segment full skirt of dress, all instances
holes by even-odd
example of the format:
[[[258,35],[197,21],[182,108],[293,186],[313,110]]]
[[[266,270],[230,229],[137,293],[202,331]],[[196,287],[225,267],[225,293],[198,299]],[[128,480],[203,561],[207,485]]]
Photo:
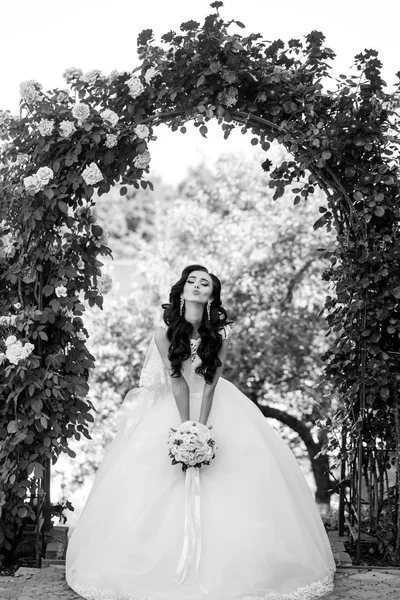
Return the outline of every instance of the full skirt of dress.
[[[167,388],[152,408],[145,410],[129,435],[119,432],[111,444],[98,471],[81,515],[69,541],[66,560],[66,576],[69,586],[87,600],[267,600],[309,600],[323,596],[333,589],[334,560],[322,521],[309,488],[292,452],[253,403],[230,382],[221,377],[216,387],[212,409],[208,421],[217,444],[216,456],[210,465],[199,470],[199,492],[197,496],[201,545],[198,569],[193,558],[183,581],[178,586],[176,575],[186,530],[185,476],[179,465],[172,466],[167,447],[168,429],[180,425],[180,418],[172,392]],[[202,394],[191,396],[191,420],[198,420]]]

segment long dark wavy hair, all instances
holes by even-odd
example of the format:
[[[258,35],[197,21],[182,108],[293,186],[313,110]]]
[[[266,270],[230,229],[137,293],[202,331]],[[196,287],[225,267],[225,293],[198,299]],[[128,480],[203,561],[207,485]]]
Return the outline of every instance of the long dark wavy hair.
[[[180,315],[180,298],[185,284],[191,272],[196,271],[204,271],[211,277],[213,289],[212,294],[213,299],[210,311],[210,319],[208,319],[206,308],[203,312],[202,320],[199,329],[201,340],[197,350],[201,363],[196,369],[196,373],[203,376],[207,383],[212,383],[216,370],[221,364],[218,354],[222,346],[222,337],[218,329],[229,323],[227,313],[222,305],[220,296],[221,292],[221,285],[220,280],[203,266],[194,264],[183,269],[180,279],[172,286],[169,298],[169,303],[161,304],[164,310],[163,319],[168,327],[167,334],[170,344],[168,357],[171,363],[173,377],[179,377],[181,373],[182,363],[191,356],[190,340],[193,329],[192,324],[185,319],[185,314]]]

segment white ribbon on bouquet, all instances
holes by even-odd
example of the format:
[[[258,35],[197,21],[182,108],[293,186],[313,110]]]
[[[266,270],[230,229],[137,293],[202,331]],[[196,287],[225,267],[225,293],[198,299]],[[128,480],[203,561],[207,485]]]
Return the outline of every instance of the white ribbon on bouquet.
[[[201,529],[200,506],[200,468],[190,467],[185,471],[185,513],[184,536],[181,554],[176,573],[176,581],[177,585],[181,585],[186,577],[188,569],[195,554],[195,560],[197,579],[200,590],[205,595],[209,595],[210,591],[200,582],[199,573],[199,569],[201,557]]]

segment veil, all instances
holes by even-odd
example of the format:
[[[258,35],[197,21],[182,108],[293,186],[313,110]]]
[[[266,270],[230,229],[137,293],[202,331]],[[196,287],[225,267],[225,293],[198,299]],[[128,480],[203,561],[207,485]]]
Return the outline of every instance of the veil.
[[[153,334],[145,357],[140,376],[139,387],[131,389],[126,395],[117,412],[116,417],[117,433],[125,436],[129,438],[144,415],[156,405],[162,394],[166,393],[171,387],[167,370],[162,360],[155,342],[155,334]]]

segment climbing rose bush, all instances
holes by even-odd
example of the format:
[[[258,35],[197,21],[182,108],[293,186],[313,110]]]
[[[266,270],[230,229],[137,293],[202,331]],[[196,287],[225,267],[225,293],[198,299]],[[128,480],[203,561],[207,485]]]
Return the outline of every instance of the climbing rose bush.
[[[150,28],[138,35],[139,66],[129,72],[113,72],[108,78],[96,69],[85,73],[73,66],[63,74],[69,89],[44,92],[42,85],[32,80],[21,83],[21,112],[17,118],[6,111],[0,112],[0,241],[0,278],[5,289],[0,298],[1,314],[14,315],[14,304],[21,304],[16,320],[17,342],[34,344],[35,350],[17,364],[9,363],[0,373],[0,391],[3,409],[0,420],[0,545],[0,562],[13,548],[24,517],[36,515],[29,501],[38,479],[42,495],[44,468],[64,451],[71,455],[68,440],[88,435],[92,406],[87,397],[89,372],[95,361],[85,344],[84,302],[102,307],[100,255],[111,255],[92,212],[94,190],[100,196],[118,182],[123,196],[128,186],[153,188],[146,179],[151,158],[147,143],[154,139],[153,126],[161,122],[184,133],[186,122],[192,119],[201,136],[207,136],[209,119],[216,119],[227,138],[235,127],[252,134],[251,143],[268,152],[272,141],[282,144],[293,158],[274,166],[267,155],[261,167],[269,173],[275,201],[286,193],[294,193],[294,204],[309,200],[318,186],[328,198],[314,227],[335,228],[338,246],[323,253],[329,264],[325,276],[334,289],[325,306],[329,328],[334,334],[330,351],[326,355],[326,374],[341,395],[342,404],[334,426],[348,425],[350,447],[356,452],[361,431],[365,445],[379,438],[387,449],[395,449],[400,456],[399,377],[400,296],[399,199],[399,117],[395,94],[386,93],[377,52],[368,49],[355,57],[356,76],[341,77],[334,92],[323,89],[334,52],[324,44],[324,35],[314,30],[301,40],[264,42],[259,34],[241,35],[230,30],[231,24],[244,28],[239,21],[224,22],[219,13],[222,2],[212,2],[215,12],[207,17],[202,26],[194,20],[182,23],[179,33],[167,32],[157,46]],[[392,509],[396,542],[390,542],[400,561],[400,536]]]

